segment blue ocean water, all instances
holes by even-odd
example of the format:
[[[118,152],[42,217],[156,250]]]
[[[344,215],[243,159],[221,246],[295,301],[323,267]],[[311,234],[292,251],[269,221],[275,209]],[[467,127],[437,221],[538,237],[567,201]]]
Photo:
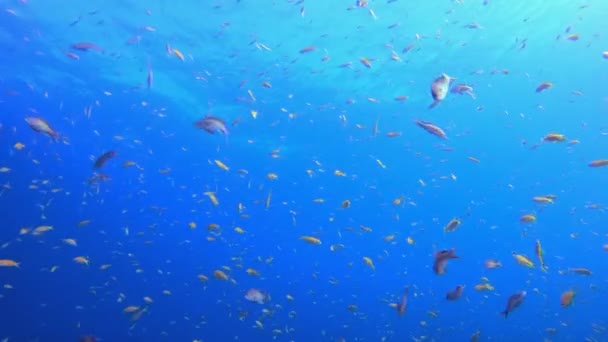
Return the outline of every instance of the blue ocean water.
[[[87,335],[99,341],[416,341],[608,341],[608,294],[607,168],[589,166],[591,162],[608,159],[608,3],[604,1],[502,1],[498,0],[422,1],[219,0],[215,1],[68,1],[0,0],[0,214],[3,222],[0,231],[0,340],[5,341],[76,341]],[[455,78],[447,89],[470,85],[469,93],[450,92],[432,109],[431,83],[443,73]],[[208,116],[224,119],[230,134],[210,133],[193,125]],[[448,261],[445,275],[432,272],[436,253],[453,248],[459,258]],[[28,126],[26,117],[44,119],[58,135],[57,140]],[[526,290],[526,299],[505,318],[501,315],[511,295]],[[446,140],[428,133],[416,121],[431,123],[446,133]],[[459,300],[448,301],[445,294],[460,284],[465,288]],[[261,304],[244,298],[249,288],[264,296]],[[116,154],[96,170],[95,160],[109,150]],[[400,315],[396,307],[408,287],[406,311]],[[513,253],[529,258],[534,267],[519,264]],[[444,229],[453,218],[461,222],[454,231]],[[541,243],[546,271],[534,248]],[[486,268],[486,260],[500,261],[500,267]],[[576,295],[571,303],[562,295],[571,289]]]

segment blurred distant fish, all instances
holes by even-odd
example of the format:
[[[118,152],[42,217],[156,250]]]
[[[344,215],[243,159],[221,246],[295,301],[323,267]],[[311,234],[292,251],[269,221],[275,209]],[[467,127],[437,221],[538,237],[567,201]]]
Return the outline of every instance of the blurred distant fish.
[[[405,287],[400,303],[398,303],[396,307],[397,311],[400,316],[404,314],[406,312],[407,308],[407,301],[408,297],[409,287]]]
[[[470,96],[474,99],[476,98],[472,86],[465,84],[458,84],[451,88],[451,93],[458,94],[463,95],[461,94],[466,94]]]
[[[147,88],[150,89],[152,88],[153,84],[153,74],[152,67],[150,62],[148,62],[148,67],[147,78],[146,83],[147,81]]]
[[[79,338],[79,342],[96,342],[97,340],[95,336],[91,335],[84,335],[86,336],[82,336]]]
[[[211,134],[218,132],[222,134],[228,136],[229,132],[225,123],[221,118],[210,116],[204,118],[195,122],[194,126],[200,129],[202,129]]]
[[[71,23],[68,25],[72,27],[78,24],[82,18],[82,16],[78,16],[78,18],[71,22]]]
[[[103,181],[109,181],[110,179],[111,178],[107,175],[102,173],[94,173],[93,176],[88,179],[88,184],[90,185],[94,185],[98,184]]]
[[[92,50],[97,51],[101,53],[104,53],[104,49],[97,45],[93,43],[87,42],[78,42],[80,43],[75,43],[71,45],[71,48],[75,50],[84,51],[88,51]]]
[[[452,301],[459,299],[462,295],[464,288],[464,286],[460,285],[456,286],[453,290],[448,291],[446,295],[446,299]]]
[[[250,288],[245,294],[244,298],[249,301],[252,302],[259,304],[264,304],[271,300],[269,294],[264,291],[254,288]]]
[[[507,302],[507,305],[505,309],[501,314],[506,318],[510,312],[511,312],[516,308],[521,305],[521,304],[524,300],[528,292],[524,291],[520,291],[510,296]]]
[[[115,157],[116,156],[116,152],[113,150],[112,150],[102,154],[102,155],[97,158],[94,164],[94,168],[97,169],[103,167],[108,160]]]

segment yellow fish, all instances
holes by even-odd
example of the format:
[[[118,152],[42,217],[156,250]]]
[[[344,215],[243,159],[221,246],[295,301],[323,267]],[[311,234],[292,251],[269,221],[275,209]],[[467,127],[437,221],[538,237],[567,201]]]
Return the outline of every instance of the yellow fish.
[[[531,268],[534,268],[534,264],[530,259],[523,255],[513,252],[512,254],[518,263],[523,266]]]
[[[322,241],[318,238],[311,236],[301,236],[300,239],[310,244],[317,245],[321,245],[322,243]]]

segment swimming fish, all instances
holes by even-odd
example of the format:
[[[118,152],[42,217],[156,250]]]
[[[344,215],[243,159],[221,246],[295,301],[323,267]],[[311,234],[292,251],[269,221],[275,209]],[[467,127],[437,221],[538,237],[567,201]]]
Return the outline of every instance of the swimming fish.
[[[441,139],[447,139],[447,135],[446,135],[445,131],[438,126],[430,122],[423,121],[419,120],[418,119],[415,123],[429,133],[438,137]]]
[[[70,47],[75,50],[84,51],[88,51],[93,50],[97,51],[101,53],[104,53],[104,49],[97,45],[93,43],[87,42],[79,42],[71,45]]]
[[[524,291],[520,291],[510,296],[507,302],[507,305],[505,309],[501,314],[506,318],[510,312],[511,312],[516,308],[521,305],[525,298],[528,292]]]
[[[574,290],[569,290],[561,294],[560,301],[561,306],[565,308],[571,305],[573,301],[576,294]]]
[[[448,260],[450,259],[454,259],[459,258],[455,253],[455,249],[453,248],[449,250],[442,250],[435,253],[434,258],[433,270],[436,274],[441,275],[445,273],[445,268]]]
[[[408,297],[409,287],[406,287],[402,296],[400,303],[398,303],[396,307],[397,311],[400,316],[404,314],[406,312],[407,308],[407,299]]]
[[[211,134],[218,132],[224,135],[228,135],[229,132],[225,123],[221,118],[211,116],[207,116],[202,119],[195,122],[194,125],[196,127],[204,130]]]
[[[52,138],[55,142],[58,140],[59,135],[50,125],[45,119],[38,117],[26,117],[25,120],[27,123],[34,131],[45,134]]]
[[[450,92],[453,93],[462,95],[466,94],[472,97],[470,98],[476,99],[476,96],[475,96],[473,87],[467,84],[456,84],[451,90]]]
[[[255,288],[250,288],[245,294],[244,298],[249,301],[252,302],[259,304],[264,304],[270,301],[270,297],[268,293]]]
[[[96,160],[94,164],[94,168],[97,169],[103,167],[108,160],[116,156],[116,152],[113,150],[106,152],[99,156]]]
[[[541,245],[540,240],[536,240],[535,245],[535,253],[539,261],[540,267],[543,272],[547,272],[548,268],[545,264],[544,261],[544,257],[543,259],[544,252]]]
[[[464,288],[464,286],[460,285],[456,286],[453,290],[448,291],[446,295],[446,299],[452,301],[459,299],[462,295]]]
[[[442,73],[439,77],[434,80],[431,85],[431,94],[433,98],[434,102],[429,105],[429,108],[433,108],[442,101],[444,100],[448,93],[449,87],[451,83],[456,78],[451,77],[444,73]]]

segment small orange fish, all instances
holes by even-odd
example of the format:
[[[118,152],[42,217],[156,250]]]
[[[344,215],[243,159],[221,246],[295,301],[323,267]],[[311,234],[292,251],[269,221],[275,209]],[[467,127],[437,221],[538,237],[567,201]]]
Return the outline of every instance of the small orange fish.
[[[310,244],[315,245],[321,245],[322,243],[320,239],[312,236],[301,236],[300,239]]]
[[[19,268],[20,263],[10,259],[0,259],[0,267],[14,267]]]
[[[229,277],[226,273],[221,270],[216,270],[213,272],[213,276],[217,279],[222,280],[228,280],[229,278]],[[199,278],[200,280],[200,277]]]
[[[360,62],[367,68],[371,68],[372,66],[372,64],[370,60],[366,58],[360,58]]]
[[[477,291],[494,291],[495,289],[491,284],[485,283],[481,283],[483,284],[479,284],[475,285],[474,289]]]
[[[563,134],[555,133],[548,133],[543,139],[543,141],[550,142],[562,142],[566,140],[566,138]]]
[[[537,221],[536,220],[536,216],[533,214],[527,214],[520,217],[520,219],[521,222],[529,223]]]
[[[181,61],[184,61],[185,60],[184,56],[180,50],[176,49],[171,49],[172,53],[176,55]]]
[[[73,261],[77,263],[85,265],[89,265],[90,263],[89,259],[86,257],[82,256],[78,256],[74,258],[73,257]]]
[[[576,294],[574,290],[570,290],[563,293],[560,298],[560,303],[563,308],[565,308],[571,305],[574,299],[575,295]]]

